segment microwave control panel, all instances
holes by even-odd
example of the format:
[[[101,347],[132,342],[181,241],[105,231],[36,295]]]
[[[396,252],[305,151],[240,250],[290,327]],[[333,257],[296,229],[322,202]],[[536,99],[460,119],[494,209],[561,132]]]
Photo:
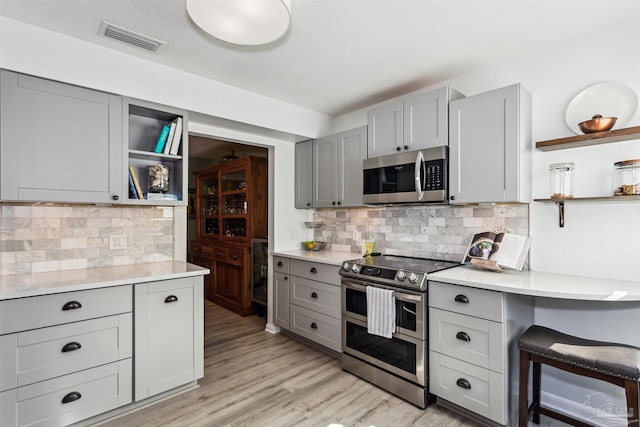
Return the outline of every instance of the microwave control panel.
[[[442,159],[437,160],[425,161],[424,163],[424,167],[426,174],[424,182],[424,186],[423,191],[434,190],[446,190],[446,166],[445,164],[446,160]]]

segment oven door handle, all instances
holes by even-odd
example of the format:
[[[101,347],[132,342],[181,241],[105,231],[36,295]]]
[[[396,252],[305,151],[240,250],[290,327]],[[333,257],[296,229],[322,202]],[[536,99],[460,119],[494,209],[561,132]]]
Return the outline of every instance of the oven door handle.
[[[424,193],[422,189],[423,188],[422,181],[422,174],[424,166],[424,157],[422,151],[418,151],[415,163],[414,175],[415,183],[415,190],[418,200],[422,200]]]
[[[394,295],[395,299],[405,301],[412,301],[419,302],[423,301],[423,295],[418,295],[408,294],[400,292],[394,290]],[[366,292],[366,285],[359,284],[349,281],[343,280],[342,283],[346,288],[350,288],[362,292]]]

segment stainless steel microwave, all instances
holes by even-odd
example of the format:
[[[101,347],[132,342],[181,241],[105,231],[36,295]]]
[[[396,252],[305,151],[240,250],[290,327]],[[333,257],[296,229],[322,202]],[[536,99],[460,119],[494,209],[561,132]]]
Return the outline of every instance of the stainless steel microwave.
[[[363,160],[363,204],[423,203],[443,203],[448,201],[448,170],[447,147],[436,147],[427,149],[400,153]]]

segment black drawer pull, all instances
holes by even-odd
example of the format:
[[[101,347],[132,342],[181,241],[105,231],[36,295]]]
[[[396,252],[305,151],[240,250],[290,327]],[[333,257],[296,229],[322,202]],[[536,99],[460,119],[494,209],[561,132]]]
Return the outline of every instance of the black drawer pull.
[[[313,274],[317,273],[317,269],[314,267],[313,266],[310,270],[310,273],[315,273]]]
[[[61,351],[62,352],[64,353],[78,350],[79,349],[82,347],[80,343],[72,341],[64,345]]]
[[[164,301],[166,303],[172,303],[178,301],[178,300],[177,296],[174,295],[170,295],[166,297]]]
[[[238,258],[238,255],[235,255],[235,254],[231,257],[235,260],[239,259]]]
[[[456,302],[468,304],[469,302],[469,300],[465,295],[459,294],[457,295],[456,295],[454,299],[455,301]]]
[[[278,261],[277,265],[278,267],[282,267],[283,266],[283,262],[282,261]]]
[[[471,385],[469,381],[463,378],[459,378],[456,382],[456,385],[466,390],[470,390],[471,389]]]
[[[81,303],[76,301],[71,301],[64,304],[64,306],[62,308],[63,311],[66,311],[78,309],[82,307]]]
[[[459,340],[467,342],[470,342],[471,340],[470,336],[466,333],[461,331],[456,334],[456,338]]]
[[[318,298],[318,294],[316,292],[312,292],[311,297],[312,298],[316,299]]]
[[[318,329],[318,327],[316,323],[314,322],[312,322],[310,326],[313,329]]]
[[[71,392],[64,396],[62,400],[62,404],[70,403],[74,401],[78,400],[82,397],[80,393],[76,391],[72,392]]]
[[[288,277],[286,276],[285,275],[284,280],[288,280]]]

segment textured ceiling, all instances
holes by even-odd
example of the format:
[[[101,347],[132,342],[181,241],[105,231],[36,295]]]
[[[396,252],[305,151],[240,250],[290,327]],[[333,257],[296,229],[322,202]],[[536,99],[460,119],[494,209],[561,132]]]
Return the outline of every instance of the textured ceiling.
[[[631,19],[640,20],[640,0],[292,0],[292,27],[282,40],[260,47],[238,47],[217,40],[198,29],[188,18],[184,0],[0,0],[0,15],[69,35],[231,85],[334,116],[340,115],[468,72],[476,68],[530,54]],[[98,36],[98,30],[103,20],[167,42],[156,54]]]

